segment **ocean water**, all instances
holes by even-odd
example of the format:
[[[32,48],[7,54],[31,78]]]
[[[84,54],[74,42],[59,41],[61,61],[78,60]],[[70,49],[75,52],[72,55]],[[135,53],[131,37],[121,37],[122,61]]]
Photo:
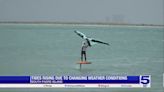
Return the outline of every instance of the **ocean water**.
[[[0,89],[0,91],[13,92],[21,91],[26,92],[26,91],[33,92],[45,92],[43,91],[50,92],[163,92],[162,76],[164,72],[164,29],[157,27],[143,27],[116,26],[100,26],[68,25],[46,24],[0,24],[0,75],[151,75],[152,81],[151,88],[133,88],[129,89],[123,88],[107,88],[103,89],[98,88],[94,89],[93,88],[81,89],[77,88],[61,89],[53,89],[55,88],[47,89]],[[110,46],[103,45],[99,44],[93,46],[87,49],[87,58],[92,64],[82,66],[82,70],[80,70],[79,65],[75,64],[80,61],[80,55],[81,45],[82,39],[74,33],[74,29],[80,31],[84,33],[88,36],[94,38],[110,43]]]

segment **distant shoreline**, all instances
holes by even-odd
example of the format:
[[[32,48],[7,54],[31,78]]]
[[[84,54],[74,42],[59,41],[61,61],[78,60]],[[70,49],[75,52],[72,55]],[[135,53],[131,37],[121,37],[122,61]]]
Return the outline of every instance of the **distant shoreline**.
[[[164,25],[149,24],[137,24],[123,23],[114,23],[100,22],[48,22],[44,21],[40,22],[41,21],[37,22],[39,21],[0,21],[0,24],[59,24],[74,25],[104,25],[108,26],[112,25],[125,26],[149,26],[160,27],[164,27]]]

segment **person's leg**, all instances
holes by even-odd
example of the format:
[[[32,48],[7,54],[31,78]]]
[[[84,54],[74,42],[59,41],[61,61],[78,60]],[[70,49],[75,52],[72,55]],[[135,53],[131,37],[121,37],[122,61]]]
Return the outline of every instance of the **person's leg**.
[[[86,56],[86,52],[84,53],[85,61],[87,60]]]
[[[83,52],[81,50],[81,61],[83,61]]]

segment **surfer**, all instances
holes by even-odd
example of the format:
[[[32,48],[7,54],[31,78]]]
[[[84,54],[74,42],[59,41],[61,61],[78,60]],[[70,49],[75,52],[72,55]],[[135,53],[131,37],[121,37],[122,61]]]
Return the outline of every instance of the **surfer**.
[[[95,40],[97,39],[87,37],[87,36],[79,31],[74,31],[75,33],[83,39],[84,39],[83,44],[82,42],[81,55],[81,60],[83,63],[83,56],[85,58],[85,62],[87,60],[86,55],[86,51],[87,47],[92,47],[90,46],[97,44],[95,43],[104,44],[110,46],[110,44],[99,40]]]
[[[85,41],[82,43],[81,54],[81,60],[83,63],[83,56],[85,58],[85,62],[87,60],[86,55],[86,50],[88,46],[88,45]]]

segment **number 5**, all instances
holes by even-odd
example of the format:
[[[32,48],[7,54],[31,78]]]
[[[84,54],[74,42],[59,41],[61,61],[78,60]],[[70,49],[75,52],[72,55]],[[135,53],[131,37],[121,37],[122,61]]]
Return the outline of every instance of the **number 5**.
[[[150,82],[149,78],[151,77],[149,76],[141,76],[141,83],[144,84],[148,84]]]

